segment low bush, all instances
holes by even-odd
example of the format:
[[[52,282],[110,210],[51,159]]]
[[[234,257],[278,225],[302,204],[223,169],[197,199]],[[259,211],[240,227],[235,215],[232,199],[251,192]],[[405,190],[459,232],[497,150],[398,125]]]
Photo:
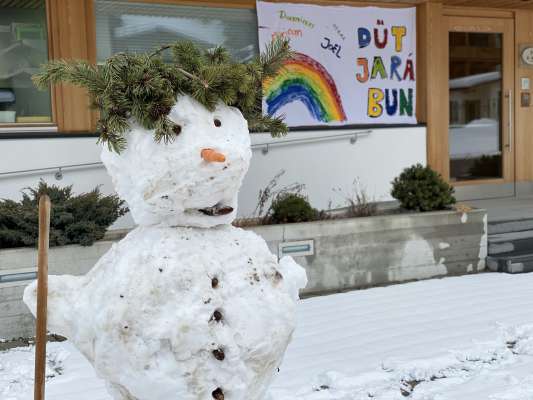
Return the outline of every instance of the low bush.
[[[10,200],[0,200],[0,249],[4,248],[28,246],[36,246],[38,238],[38,202],[41,195],[46,194],[51,198],[52,206],[50,229],[50,246],[57,246],[70,244],[91,245],[97,240],[102,239],[108,227],[127,212],[124,202],[114,195],[105,196],[101,194],[98,187],[89,192],[78,195],[73,195],[71,186],[61,188],[41,181],[37,188],[27,188],[20,203]]]
[[[268,222],[279,224],[284,223],[305,222],[317,219],[319,215],[318,211],[312,207],[306,197],[297,193],[284,193],[279,195],[273,200],[268,217]]]
[[[441,210],[449,207],[457,201],[453,195],[454,189],[436,172],[429,167],[424,167],[420,163],[405,169],[397,178],[393,179],[391,195],[400,202],[400,206],[408,210],[423,211]]]

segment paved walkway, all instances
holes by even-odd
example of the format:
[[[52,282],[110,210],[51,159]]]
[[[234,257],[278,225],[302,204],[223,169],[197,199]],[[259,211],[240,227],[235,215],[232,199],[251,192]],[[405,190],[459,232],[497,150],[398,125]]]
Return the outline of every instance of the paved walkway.
[[[493,222],[526,219],[533,219],[533,196],[527,196],[529,197],[513,198],[489,199],[485,200],[467,201],[461,202],[477,208],[483,208],[487,210],[488,214],[488,221]]]

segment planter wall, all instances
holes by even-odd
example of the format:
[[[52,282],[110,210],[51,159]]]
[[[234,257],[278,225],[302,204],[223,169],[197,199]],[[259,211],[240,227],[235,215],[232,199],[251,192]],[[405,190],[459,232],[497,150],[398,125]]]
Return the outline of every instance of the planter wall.
[[[487,218],[485,210],[474,210],[467,213],[459,213],[450,211],[391,215],[294,224],[255,227],[252,229],[266,239],[273,253],[278,253],[280,244],[295,241],[312,240],[314,249],[313,254],[294,258],[298,263],[306,268],[309,282],[302,294],[318,294],[430,278],[473,273],[484,270],[487,252]]]
[[[262,226],[250,228],[264,238],[274,254],[278,254],[280,246],[308,240],[314,247],[313,251],[306,251],[307,255],[294,257],[297,262],[306,268],[309,282],[302,295],[311,295],[421,279],[473,273],[484,270],[487,247],[486,211],[475,210],[464,214],[449,211],[418,214],[405,214],[280,225]],[[33,318],[22,301],[22,293],[28,281],[0,283],[0,338],[8,339],[23,336],[32,336],[34,331]],[[49,263],[50,274],[72,274],[77,275],[86,273],[111,246],[114,242],[122,237],[122,233],[111,240],[100,241],[89,247],[75,246],[54,247],[50,250]],[[0,275],[35,271],[37,251],[31,248],[0,250]]]

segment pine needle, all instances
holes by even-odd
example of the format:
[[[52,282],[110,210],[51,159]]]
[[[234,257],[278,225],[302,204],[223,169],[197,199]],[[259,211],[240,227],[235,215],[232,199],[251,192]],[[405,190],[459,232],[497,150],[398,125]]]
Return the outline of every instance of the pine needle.
[[[100,134],[99,141],[107,144],[109,149],[118,153],[124,149],[127,141],[125,136],[131,127],[132,119],[147,129],[154,130],[154,139],[158,142],[168,143],[175,139],[177,129],[167,117],[179,94],[188,94],[211,111],[220,102],[239,108],[249,123],[250,129],[258,131],[270,131],[273,136],[280,136],[288,131],[282,119],[262,114],[262,81],[275,75],[292,55],[288,41],[283,39],[277,39],[265,48],[265,52],[249,63],[240,63],[232,61],[227,50],[221,47],[206,51],[201,50],[188,40],[163,46],[148,54],[116,53],[100,66],[93,65],[83,60],[53,60],[42,66],[41,72],[31,77],[38,89],[45,89],[52,84],[66,83],[88,89],[92,106],[99,111],[98,129]],[[162,54],[169,49],[172,54],[172,62],[166,64]]]

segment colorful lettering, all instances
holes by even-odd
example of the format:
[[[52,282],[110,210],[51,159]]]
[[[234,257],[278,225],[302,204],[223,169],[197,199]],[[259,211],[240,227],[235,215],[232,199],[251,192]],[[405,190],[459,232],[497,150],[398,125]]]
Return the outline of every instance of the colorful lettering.
[[[391,57],[391,58],[390,79],[393,80],[395,76],[399,82],[400,81],[403,80],[402,79],[398,70],[402,62],[401,58],[400,57],[395,55]]]
[[[367,82],[369,78],[369,74],[368,61],[366,58],[358,58],[357,61],[357,65],[363,68],[363,69],[362,73],[358,72],[356,75],[357,80],[362,83],[363,83]]]
[[[407,59],[404,73],[403,80],[406,80],[408,76],[409,78],[409,80],[413,81],[414,79],[414,69],[413,60],[411,59]]]
[[[406,96],[404,88],[400,90],[400,115],[405,115],[406,113],[409,117],[413,115],[413,89],[409,87],[408,91],[408,95]]]
[[[386,28],[383,29],[383,36],[384,36],[382,40],[380,40],[378,32],[378,28],[374,28],[374,40],[376,48],[381,49],[385,48],[387,44],[388,40],[388,29]],[[378,26],[379,24],[383,25],[383,21],[378,21]]]
[[[404,26],[393,26],[391,29],[391,33],[395,38],[395,51],[398,52],[402,52],[403,38],[406,34],[406,27]]]
[[[375,79],[378,73],[379,73],[381,79],[385,79],[387,78],[387,74],[383,62],[382,58],[379,56],[375,56],[373,62],[372,72],[371,75],[371,79]]]
[[[365,28],[358,28],[357,32],[358,36],[359,48],[364,48],[368,46],[370,44],[371,40],[371,35],[369,30]]]
[[[396,89],[385,89],[385,105],[386,111],[389,116],[395,115],[398,109],[398,90]],[[391,100],[391,92],[392,94],[392,103]]]
[[[373,118],[377,118],[381,116],[383,112],[383,108],[380,103],[383,101],[384,95],[382,90],[378,88],[369,88],[368,93],[368,116]]]

